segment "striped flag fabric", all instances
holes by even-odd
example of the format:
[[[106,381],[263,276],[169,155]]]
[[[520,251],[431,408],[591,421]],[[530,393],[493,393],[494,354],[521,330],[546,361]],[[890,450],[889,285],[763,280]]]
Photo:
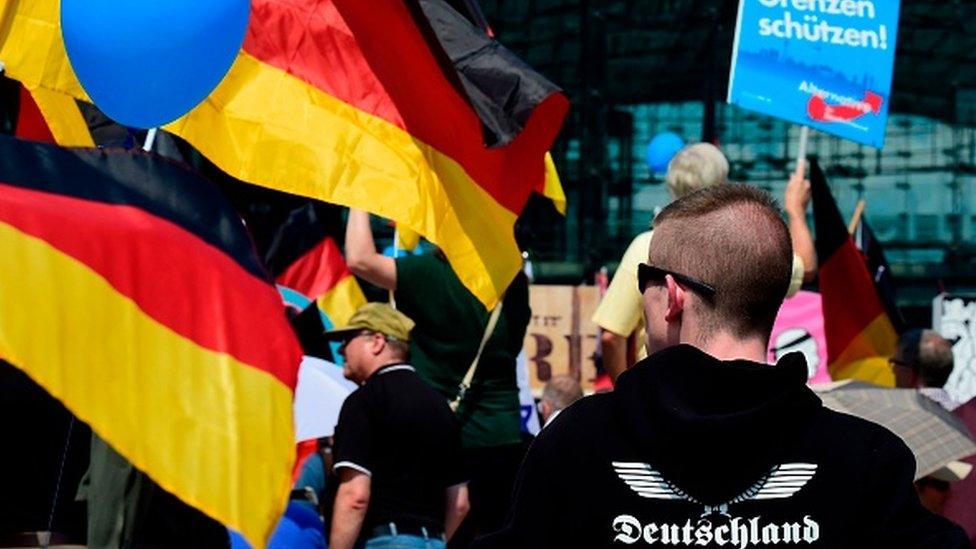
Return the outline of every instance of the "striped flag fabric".
[[[440,0],[253,0],[248,31],[241,52],[226,77],[203,103],[165,128],[187,140],[224,171],[238,179],[278,190],[370,211],[410,228],[440,246],[465,285],[490,308],[521,267],[521,259],[513,234],[514,223],[532,191],[543,192],[547,182],[545,159],[569,106],[564,94],[493,41],[465,67],[455,68],[441,43],[454,36],[461,48],[476,44],[473,37],[481,33]],[[0,54],[10,76],[33,88],[46,88],[88,101],[69,66],[60,36],[57,0],[9,0],[10,22],[0,37]],[[439,15],[437,21],[453,25],[448,29],[432,24],[429,14]]]
[[[19,102],[14,131],[14,135],[22,139],[52,143],[56,142],[51,130],[45,120],[37,103],[25,87],[19,84]]]
[[[853,237],[856,245],[864,258],[875,287],[896,332],[900,335],[905,329],[905,322],[896,304],[896,291],[889,264],[886,258],[882,244],[876,237],[867,220],[866,215],[862,215],[858,221]]]
[[[244,219],[248,230],[253,237],[259,253],[276,283],[297,292],[314,301],[333,325],[344,325],[352,315],[366,300],[361,288],[349,269],[337,241],[344,230],[341,210],[339,206],[246,184],[220,173],[219,181],[222,192]]]
[[[810,176],[816,236],[815,243],[819,261],[818,280],[822,298],[825,333],[827,341],[828,369],[833,379],[855,379],[889,387],[894,387],[894,374],[887,359],[894,355],[897,343],[897,335],[876,289],[874,281],[861,254],[849,233],[828,185],[824,174],[816,161],[811,161]]]
[[[279,296],[255,252],[244,225],[214,185],[178,163],[152,155],[113,149],[70,149],[5,137],[0,138],[0,248],[5,251],[0,273],[0,354],[46,389],[132,463],[169,492],[243,534],[254,544],[263,545],[286,505],[295,454],[292,413],[293,393],[302,352],[289,324]]]
[[[81,112],[74,98],[62,93],[41,88],[32,91],[20,84],[16,125],[14,134],[19,138],[50,143],[57,143],[64,146],[92,147],[94,144]]]
[[[545,158],[569,105],[551,84],[540,94],[544,97],[528,111],[517,137],[486,147],[483,121],[440,47],[420,4],[412,0],[357,0],[305,1],[253,0],[249,26],[242,51],[224,81],[201,106],[166,128],[186,139],[229,174],[246,181],[376,213],[420,233],[441,248],[466,286],[490,308],[521,267],[521,259],[511,228],[533,189],[541,190],[545,180]]]

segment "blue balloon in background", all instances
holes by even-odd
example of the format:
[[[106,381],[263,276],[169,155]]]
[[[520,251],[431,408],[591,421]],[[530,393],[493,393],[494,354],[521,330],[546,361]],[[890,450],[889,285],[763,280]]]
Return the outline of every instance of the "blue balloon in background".
[[[668,164],[677,152],[683,148],[685,144],[681,137],[672,132],[662,132],[653,137],[646,150],[646,159],[648,166],[652,172],[658,174],[666,172]]]
[[[61,29],[67,53],[73,70],[94,104],[112,119],[125,125],[143,128],[156,127],[179,118],[207,97],[226,74],[240,50],[247,27],[250,8],[250,0],[61,0]]]

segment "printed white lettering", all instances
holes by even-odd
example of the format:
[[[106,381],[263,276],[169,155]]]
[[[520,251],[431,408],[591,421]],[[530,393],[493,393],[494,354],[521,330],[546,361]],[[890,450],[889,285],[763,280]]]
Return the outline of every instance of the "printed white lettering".
[[[717,545],[723,546],[730,541],[728,537],[726,537],[729,531],[729,525],[722,525],[715,528],[714,535]]]
[[[763,17],[758,20],[758,36],[822,43],[856,48],[860,47],[878,50],[888,50],[886,25],[879,25],[874,28],[858,28],[867,23],[855,20],[848,24],[834,24],[822,19],[817,15],[832,15],[862,19],[874,19],[876,15],[875,4],[869,0],[793,0],[789,3],[785,0],[760,0],[761,5],[767,8],[780,8],[784,10],[778,19]]]
[[[699,546],[707,546],[712,542],[713,538],[712,525],[710,521],[704,519],[699,521],[698,528],[695,532],[695,544]]]
[[[753,517],[746,519],[734,517],[727,522],[720,520],[723,524],[716,524],[707,518],[702,518],[695,522],[689,519],[684,523],[659,523],[651,522],[644,524],[637,518],[631,515],[619,515],[613,521],[612,528],[615,533],[613,541],[631,545],[642,541],[646,546],[680,546],[684,547],[703,546],[735,547],[739,549],[748,549],[774,545],[803,545],[815,543],[820,540],[820,525],[808,515],[804,516],[802,525],[798,522],[789,522],[779,523],[762,521],[761,517]]]
[[[803,518],[804,523],[803,536],[805,542],[812,543],[819,539],[820,527],[818,523],[811,519],[812,518],[808,515]]]
[[[662,531],[661,542],[664,544],[672,544],[676,545],[680,543],[680,526],[676,524],[665,524],[660,526]]]
[[[643,539],[649,544],[654,544],[658,542],[657,534],[659,529],[656,524],[651,523],[644,527],[643,535]]]
[[[759,517],[754,517],[749,519],[750,541],[753,544],[760,544],[759,523]]]
[[[785,523],[783,526],[783,539],[784,543],[799,543],[801,540],[801,527],[799,523]]]
[[[814,95],[819,95],[832,102],[859,109],[866,113],[872,111],[872,106],[862,100],[847,96],[834,93],[823,89],[812,83],[803,81],[798,88],[800,91]]]
[[[762,528],[761,532],[762,536],[762,543],[766,544],[775,543],[779,543],[780,539],[779,526],[772,524],[768,524]]]
[[[614,541],[618,541],[627,544],[632,544],[638,541],[641,535],[641,526],[640,522],[637,518],[630,515],[620,515],[614,519],[613,526],[613,530],[619,533],[615,536]]]

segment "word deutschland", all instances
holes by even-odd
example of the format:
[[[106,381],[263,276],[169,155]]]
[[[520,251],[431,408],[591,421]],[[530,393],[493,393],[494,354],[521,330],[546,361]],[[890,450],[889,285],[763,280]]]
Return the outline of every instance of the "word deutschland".
[[[851,47],[861,47],[873,49],[887,50],[888,46],[886,25],[880,25],[875,29],[859,29],[834,25],[820,19],[814,15],[803,15],[802,21],[795,18],[792,12],[785,11],[780,19],[760,18],[759,23],[759,36],[773,36],[777,38],[809,41]]]
[[[743,519],[738,517],[732,518],[728,523],[714,524],[705,517],[694,523],[689,518],[684,525],[679,524],[655,523],[642,524],[636,517],[629,515],[619,515],[613,520],[614,541],[630,545],[640,542],[649,545],[704,546],[712,544],[716,546],[743,549],[757,546],[775,544],[812,544],[820,539],[820,525],[809,516],[805,516],[802,522],[788,522],[781,524],[760,524],[760,518]]]

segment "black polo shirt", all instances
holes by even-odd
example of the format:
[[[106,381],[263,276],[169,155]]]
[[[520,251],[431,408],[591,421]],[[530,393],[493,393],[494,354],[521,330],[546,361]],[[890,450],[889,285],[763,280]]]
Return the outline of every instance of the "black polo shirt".
[[[445,513],[445,488],[467,481],[462,462],[459,425],[445,398],[418,377],[411,366],[404,364],[383,366],[369,377],[363,385],[347,397],[342,407],[335,433],[335,470],[345,466],[371,476],[371,495],[363,530],[391,522],[442,530]]]

